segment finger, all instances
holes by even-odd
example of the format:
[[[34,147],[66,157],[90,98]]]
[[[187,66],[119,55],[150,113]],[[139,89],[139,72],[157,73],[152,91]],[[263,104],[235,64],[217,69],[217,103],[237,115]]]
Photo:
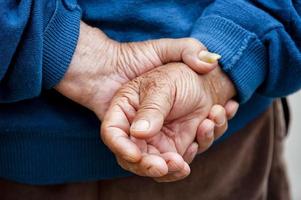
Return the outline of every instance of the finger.
[[[189,164],[191,163],[197,154],[198,150],[198,143],[194,142],[187,148],[187,149],[183,156],[183,158],[185,161],[186,162]]]
[[[147,154],[148,155],[144,156],[138,166],[138,170],[143,172],[146,176],[151,177],[160,177],[166,175],[168,172],[168,167],[164,159],[159,156],[155,155],[151,155]],[[133,165],[135,165],[134,163]]]
[[[189,165],[186,163],[185,162],[184,167],[181,171],[172,173],[170,173],[162,177],[156,178],[154,178],[155,181],[160,182],[172,182],[177,181],[183,179],[189,175],[191,171]]]
[[[172,152],[168,152],[166,153],[160,154],[163,159],[164,159],[167,164],[168,168],[168,172],[174,172],[181,171],[185,166],[185,162],[182,157],[177,153]]]
[[[140,161],[141,162],[134,163],[128,162],[123,159],[119,157],[117,157],[118,164],[124,169],[141,176],[153,177],[153,178],[157,177],[161,177],[167,174],[168,172],[168,167],[164,159],[157,155],[145,154]]]
[[[133,123],[131,124],[130,133],[133,136],[140,139],[145,139],[150,138],[157,134],[161,129],[163,125],[164,120],[172,108],[172,104],[174,96],[172,89],[167,84],[165,88],[163,85],[158,86],[155,84],[151,87],[147,88],[146,94],[140,93],[140,105],[133,120]]]
[[[130,124],[126,115],[123,111],[129,109],[121,109],[120,105],[125,107],[129,106],[126,101],[122,104],[114,104],[114,103],[119,101],[116,99],[112,106],[108,110],[104,119],[101,126],[101,137],[103,142],[107,145],[110,150],[118,156],[130,162],[138,162],[141,158],[141,152],[137,146],[134,142],[130,140],[129,133]]]
[[[206,119],[201,122],[197,130],[197,133],[196,138],[199,146],[198,153],[201,153],[207,150],[212,144],[214,140],[214,129],[215,125],[214,122],[208,119]]]
[[[239,105],[236,101],[232,100],[230,100],[227,102],[226,103],[224,107],[225,108],[228,120],[233,118],[237,112],[239,107]]]
[[[159,55],[162,64],[170,63],[171,62],[182,61],[195,71],[202,74],[207,73],[217,67],[217,62],[220,57],[219,55],[209,53],[201,42],[193,38],[183,38],[179,39],[165,39],[153,40],[149,41],[151,45],[155,50],[157,55]]]
[[[211,120],[215,123],[214,134],[214,138],[217,139],[226,131],[228,127],[228,123],[225,108],[220,105],[214,105],[211,109],[208,118]]]
[[[226,120],[223,124],[219,126],[215,126],[214,131],[214,138],[215,140],[219,138],[227,131],[228,127],[228,121]]]
[[[150,154],[154,154],[159,156],[163,158],[165,161],[168,167],[168,172],[174,172],[182,170],[182,169],[184,166],[185,162],[182,157],[182,156],[175,152],[160,153],[157,148],[151,145],[148,145],[148,151],[146,151]]]
[[[218,54],[215,54],[204,50],[200,51],[196,49],[190,48],[189,49],[185,49],[182,55],[183,62],[191,68],[191,69],[200,74],[204,74],[208,73],[214,69],[218,66],[218,62],[217,62],[220,57]]]
[[[227,119],[226,112],[223,106],[219,105],[213,105],[209,113],[208,118],[212,120],[212,122],[213,120],[216,126],[221,126]]]

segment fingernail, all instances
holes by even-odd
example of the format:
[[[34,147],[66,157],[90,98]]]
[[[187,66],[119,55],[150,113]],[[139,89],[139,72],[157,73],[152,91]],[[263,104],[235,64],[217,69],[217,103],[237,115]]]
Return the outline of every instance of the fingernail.
[[[217,128],[218,127],[222,126],[225,122],[225,118],[221,119],[223,120],[217,120],[216,123]]]
[[[206,137],[209,138],[213,137],[214,131],[210,131],[206,133]]]
[[[132,124],[131,128],[136,131],[146,131],[148,130],[150,125],[148,121],[146,120],[139,120],[135,122],[133,123],[135,124]]]
[[[199,54],[199,59],[205,62],[210,63],[210,64],[218,61],[221,57],[219,54],[213,53],[206,51],[201,51]]]

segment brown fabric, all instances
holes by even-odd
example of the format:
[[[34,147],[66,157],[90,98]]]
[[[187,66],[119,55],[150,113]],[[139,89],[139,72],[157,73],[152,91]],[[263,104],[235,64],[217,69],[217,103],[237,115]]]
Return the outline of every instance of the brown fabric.
[[[40,186],[36,186],[21,184],[16,183],[2,180],[0,183],[0,200],[99,200],[98,195],[98,185],[96,182],[86,183],[62,184],[64,185]]]
[[[71,184],[52,186],[32,186],[19,184],[6,181],[0,181],[0,200],[23,200],[48,199],[63,200],[67,199],[112,200],[180,200],[187,199],[191,200],[195,199],[216,200],[261,200],[265,199],[282,200],[289,200],[290,198],[285,166],[282,156],[283,140],[286,134],[286,129],[282,107],[280,101],[277,101],[270,109],[243,129],[222,143],[213,147],[205,153],[197,157],[191,166],[192,172],[189,177],[181,181],[173,183],[157,183],[148,178],[144,178],[136,176],[127,178],[89,183]]]
[[[268,185],[268,200],[283,200],[290,199],[289,194],[289,187],[286,171],[286,167],[284,159],[282,155],[283,153],[283,141],[288,131],[289,119],[289,114],[287,104],[285,104],[284,111],[287,111],[284,114],[286,121],[282,120],[280,113],[282,113],[282,108],[280,104],[276,105],[274,110],[275,114],[275,123],[274,121],[275,131],[274,147],[273,154],[272,163],[269,176]]]

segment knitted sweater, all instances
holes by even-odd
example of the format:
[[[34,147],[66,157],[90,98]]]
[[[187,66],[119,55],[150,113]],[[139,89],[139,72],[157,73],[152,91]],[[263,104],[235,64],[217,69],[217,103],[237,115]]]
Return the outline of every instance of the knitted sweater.
[[[104,31],[111,38],[120,41],[135,41],[159,38],[170,38],[193,37],[199,39],[211,51],[223,55],[219,63],[235,85],[241,106],[235,118],[230,121],[229,129],[220,141],[225,139],[254,119],[267,109],[274,98],[288,95],[298,90],[301,86],[301,1],[281,0],[189,0],[185,1],[175,0],[78,0],[30,0],[24,1],[6,0],[0,2],[0,173],[0,177],[24,183],[43,184],[50,184],[77,181],[97,180],[130,175],[118,166],[113,155],[100,140],[99,135],[100,123],[92,112],[65,98],[52,89],[65,74],[75,49],[79,33],[79,25],[80,19]]]

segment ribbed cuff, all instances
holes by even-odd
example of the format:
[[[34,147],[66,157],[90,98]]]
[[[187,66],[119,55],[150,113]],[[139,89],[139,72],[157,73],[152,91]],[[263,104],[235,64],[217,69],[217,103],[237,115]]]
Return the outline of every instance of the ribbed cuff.
[[[79,35],[81,12],[80,8],[78,6],[70,7],[66,7],[61,1],[57,1],[56,9],[44,33],[43,56],[43,80],[42,84],[45,89],[49,89],[56,85],[64,75],[69,65],[73,55],[77,42]]]
[[[207,47],[209,51],[218,53],[222,56],[220,63],[223,69],[234,83],[238,94],[238,99],[240,103],[246,102],[252,95],[258,87],[264,80],[267,70],[267,56],[263,45],[256,35],[246,30],[240,26],[227,19],[213,15],[212,16],[202,17],[197,21],[193,30],[191,36],[198,39]]]

